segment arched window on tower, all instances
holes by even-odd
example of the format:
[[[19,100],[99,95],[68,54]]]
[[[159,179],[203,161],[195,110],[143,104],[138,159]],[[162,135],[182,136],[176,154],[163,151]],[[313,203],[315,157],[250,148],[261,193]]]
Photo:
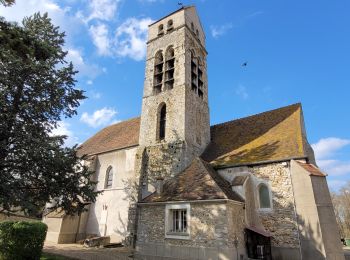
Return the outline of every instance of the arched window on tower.
[[[198,61],[197,67],[198,65],[198,93],[199,97],[203,98],[203,85],[204,87],[203,78],[203,73],[201,67],[202,69],[202,63],[200,59],[198,57],[197,61]]]
[[[160,36],[164,34],[164,28],[163,24],[160,24],[158,27],[158,36]]]
[[[109,166],[106,172],[105,181],[105,183],[104,188],[107,189],[112,188],[113,180],[113,170],[112,166]]]
[[[154,94],[157,94],[161,92],[162,91],[163,75],[163,65],[164,61],[163,60],[163,56],[162,51],[158,51],[155,56],[154,67],[154,77],[153,88]]]
[[[204,87],[203,76],[202,65],[203,65],[199,57],[195,57],[195,55],[193,51],[191,51],[191,88],[199,97],[203,98],[203,93],[204,93],[203,89]]]
[[[174,26],[173,28],[173,20],[169,20],[167,23],[167,30],[168,32],[172,30],[173,30]]]
[[[258,187],[259,201],[259,205],[260,209],[270,209],[271,207],[271,202],[270,193],[269,189],[267,185],[263,183],[260,183]]]
[[[174,85],[174,81],[175,59],[174,51],[173,47],[169,47],[166,52],[165,58],[166,57],[165,76],[165,89],[167,90],[172,89]]]
[[[159,118],[158,138],[159,140],[163,140],[165,139],[166,123],[166,104],[163,103],[160,107],[159,114],[158,118]]]

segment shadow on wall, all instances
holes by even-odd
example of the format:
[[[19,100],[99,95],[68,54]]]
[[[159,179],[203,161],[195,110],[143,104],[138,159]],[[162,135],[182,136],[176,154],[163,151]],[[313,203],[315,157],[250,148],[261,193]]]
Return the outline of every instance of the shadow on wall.
[[[184,240],[164,238],[165,231],[164,214],[165,214],[164,205],[148,205],[141,207],[141,211],[138,232],[138,247],[140,254],[149,256],[149,259],[159,259],[162,257],[169,259],[192,259],[195,255],[201,259],[218,259],[219,255],[223,259],[232,259],[232,256],[239,259],[240,255],[245,255],[245,246],[243,228],[244,230],[244,222],[243,205],[239,205],[228,203],[206,203],[194,203],[191,207],[191,216],[190,225],[191,240]]]
[[[291,248],[288,243],[280,243],[280,240],[284,239],[288,241],[287,237],[283,238],[284,232],[280,231],[286,228],[281,221],[279,224],[275,220],[273,226],[266,225],[263,220],[263,224],[266,230],[272,234],[272,251],[273,259],[283,260],[296,259],[300,259],[300,253],[303,253],[303,259],[308,259],[317,260],[326,259],[322,251],[323,246],[321,230],[319,221],[316,223],[309,223],[304,217],[297,213],[292,221],[297,222],[297,226],[293,225],[296,232],[298,229],[302,249],[294,247],[294,253],[287,247]],[[267,217],[271,215],[271,218],[274,219],[274,216],[294,214],[294,205],[290,202],[284,206],[277,201],[282,201],[283,197],[275,192],[272,192],[274,210],[270,213],[262,213]],[[290,236],[298,236],[294,229],[289,231]],[[315,240],[316,236],[321,240]],[[297,254],[294,257],[290,254]],[[282,221],[287,221],[287,217]],[[339,237],[339,243],[341,243],[340,236]]]

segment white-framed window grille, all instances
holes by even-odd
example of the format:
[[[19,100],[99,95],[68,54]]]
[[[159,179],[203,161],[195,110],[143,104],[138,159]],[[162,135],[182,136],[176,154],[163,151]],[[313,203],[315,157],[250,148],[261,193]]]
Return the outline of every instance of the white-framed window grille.
[[[190,237],[190,204],[186,203],[187,204],[168,204],[166,205],[165,220],[165,237],[167,238],[180,239],[189,239]]]

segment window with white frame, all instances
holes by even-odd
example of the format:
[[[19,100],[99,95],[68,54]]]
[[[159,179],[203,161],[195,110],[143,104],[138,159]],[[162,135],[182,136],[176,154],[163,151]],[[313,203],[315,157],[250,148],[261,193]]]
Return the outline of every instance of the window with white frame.
[[[166,209],[165,230],[165,234],[166,238],[183,239],[188,239],[190,234],[189,230],[190,208],[190,204],[168,204],[170,205],[166,205]]]
[[[271,209],[272,207],[270,190],[267,184],[263,183],[260,183],[258,186],[258,190],[259,208],[262,209]]]

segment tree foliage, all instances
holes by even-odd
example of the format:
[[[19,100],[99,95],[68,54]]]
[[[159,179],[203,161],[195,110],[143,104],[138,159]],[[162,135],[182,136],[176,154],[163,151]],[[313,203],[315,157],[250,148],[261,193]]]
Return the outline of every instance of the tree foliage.
[[[55,128],[62,117],[71,117],[76,114],[76,110],[79,105],[79,101],[85,98],[83,91],[75,89],[75,71],[72,64],[65,60],[67,53],[63,50],[65,34],[52,24],[46,13],[42,16],[38,13],[30,17],[24,19],[21,26],[15,23],[8,22],[0,17],[0,210],[9,211],[22,210],[29,214],[34,213],[43,208],[46,202],[54,200],[54,208],[60,208],[69,213],[80,212],[86,202],[93,202],[97,194],[94,190],[94,183],[90,178],[92,173],[82,163],[76,154],[75,147],[71,148],[63,147],[65,136],[52,136],[51,132]]]
[[[15,3],[15,0],[0,0],[0,4],[1,4],[5,6],[10,6]]]
[[[338,193],[333,193],[332,196],[332,200],[336,217],[342,238],[350,238],[350,182],[349,182],[345,185],[344,185]]]

